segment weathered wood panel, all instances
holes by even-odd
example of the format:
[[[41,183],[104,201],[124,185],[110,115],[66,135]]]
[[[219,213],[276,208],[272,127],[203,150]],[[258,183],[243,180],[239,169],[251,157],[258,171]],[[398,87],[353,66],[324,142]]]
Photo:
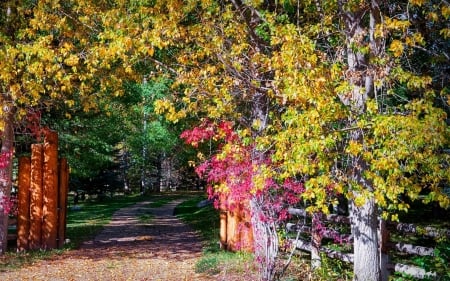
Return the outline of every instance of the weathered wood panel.
[[[19,176],[18,181],[18,203],[17,226],[17,247],[18,251],[24,251],[29,249],[30,218],[30,195],[31,173],[31,157],[20,157],[18,163]]]
[[[44,154],[43,177],[43,214],[42,237],[42,245],[44,249],[52,249],[57,248],[57,237],[58,231],[57,227],[58,219],[57,211],[58,204],[57,200],[58,196],[58,137],[57,132],[47,131],[45,135],[44,144]]]
[[[36,250],[41,248],[42,226],[43,212],[42,214],[43,204],[43,189],[42,182],[43,174],[42,170],[43,166],[43,144],[32,144],[31,147],[32,152],[31,157],[31,185],[30,208],[30,245],[29,243],[30,249]]]

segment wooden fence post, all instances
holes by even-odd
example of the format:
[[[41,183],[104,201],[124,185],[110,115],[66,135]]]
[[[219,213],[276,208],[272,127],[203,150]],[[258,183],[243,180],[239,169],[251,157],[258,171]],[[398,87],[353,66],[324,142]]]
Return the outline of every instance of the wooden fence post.
[[[240,204],[239,209],[239,219],[240,223],[239,228],[239,232],[240,250],[248,252],[252,252],[254,247],[253,229],[251,221],[251,215],[248,209],[250,204],[246,203],[248,204]]]
[[[50,131],[45,132],[44,145],[44,154],[43,177],[43,214],[42,239],[42,245],[44,249],[53,249],[57,247],[57,235],[58,231],[57,226],[57,213],[58,183],[58,136],[56,132]]]
[[[220,194],[219,199],[220,229],[220,233],[219,231],[220,239],[220,248],[223,249],[227,249],[227,215],[226,198],[225,194]]]
[[[314,270],[321,267],[321,262],[320,249],[321,245],[322,235],[320,232],[321,224],[320,215],[318,214],[313,214],[311,232],[311,262],[311,266]]]
[[[388,281],[389,277],[388,266],[389,262],[388,249],[389,236],[389,232],[386,227],[386,221],[380,218],[379,221],[379,227],[378,231],[380,247],[380,260],[381,280],[384,281]]]
[[[58,248],[62,248],[64,244],[66,236],[66,225],[67,199],[69,179],[69,169],[66,157],[61,159],[60,158],[59,173],[59,181],[58,204],[58,238],[57,236],[58,242]]]
[[[18,167],[19,172],[18,173],[19,176],[18,181],[18,204],[17,227],[17,249],[20,251],[24,251],[29,249],[30,218],[30,204],[31,164],[31,158],[27,157],[20,157]]]
[[[228,210],[227,215],[227,249],[231,251],[235,251],[238,250],[238,240],[239,234],[238,236],[239,217],[235,205],[234,207],[233,205],[232,210]]]
[[[31,147],[32,152],[31,157],[31,186],[30,209],[30,249],[35,250],[41,248],[42,224],[43,191],[42,180],[43,150],[43,144],[32,144]]]

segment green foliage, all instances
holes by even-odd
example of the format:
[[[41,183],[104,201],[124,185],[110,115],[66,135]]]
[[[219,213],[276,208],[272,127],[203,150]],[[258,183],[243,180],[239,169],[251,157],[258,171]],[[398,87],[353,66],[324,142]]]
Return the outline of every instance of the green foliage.
[[[321,253],[321,267],[317,269],[314,273],[315,277],[315,280],[351,280],[353,275],[352,272],[351,265],[348,264],[336,259],[331,259],[326,256],[326,254]]]
[[[438,243],[434,248],[434,256],[416,256],[411,259],[412,263],[424,269],[429,272],[436,272],[439,277],[443,280],[450,280],[450,242],[447,240]]]

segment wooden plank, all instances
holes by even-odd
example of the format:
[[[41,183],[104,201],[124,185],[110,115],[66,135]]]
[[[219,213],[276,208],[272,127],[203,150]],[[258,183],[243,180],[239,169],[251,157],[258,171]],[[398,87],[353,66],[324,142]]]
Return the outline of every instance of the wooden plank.
[[[240,204],[239,209],[239,224],[238,228],[239,234],[239,250],[242,251],[249,252],[253,252],[254,244],[253,229],[252,227],[250,211],[247,209],[249,204]]]
[[[61,158],[59,166],[59,179],[58,202],[58,227],[57,244],[58,248],[63,248],[66,236],[66,224],[67,204],[67,200],[69,185],[69,169],[68,164],[66,158]]]
[[[225,194],[221,193],[219,197],[219,206],[220,218],[219,216],[220,222],[220,232],[219,230],[220,247],[222,249],[227,249],[227,216],[228,216],[227,212],[226,201],[227,199]]]
[[[58,230],[57,225],[58,221],[57,217],[58,195],[58,136],[56,132],[48,131],[45,133],[44,144],[44,153],[43,176],[43,214],[42,237],[42,245],[44,249],[52,249],[57,248],[57,236]]]
[[[32,152],[31,157],[31,185],[30,208],[30,243],[29,248],[35,250],[41,248],[42,222],[43,214],[42,216],[43,200],[42,174],[43,158],[43,144],[32,144],[31,147]]]
[[[31,157],[19,157],[18,168],[18,204],[17,227],[17,247],[18,251],[24,251],[29,249],[30,218],[30,195],[31,173]]]
[[[236,212],[235,208],[231,211],[230,209],[227,213],[227,249],[231,251],[235,251],[239,250],[238,244],[239,240],[238,225],[239,227],[239,219],[237,211]]]

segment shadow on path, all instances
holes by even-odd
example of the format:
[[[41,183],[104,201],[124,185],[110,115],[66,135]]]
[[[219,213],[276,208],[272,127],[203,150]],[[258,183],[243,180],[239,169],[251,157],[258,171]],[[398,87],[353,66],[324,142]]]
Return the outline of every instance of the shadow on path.
[[[110,223],[106,225],[100,234],[91,241],[86,242],[80,247],[89,253],[93,250],[94,258],[102,258],[102,254],[111,257],[117,255],[122,252],[119,257],[134,255],[137,257],[141,256],[145,258],[159,256],[168,259],[181,258],[185,255],[199,257],[202,247],[201,240],[193,230],[173,215],[175,207],[183,201],[181,200],[175,200],[161,207],[155,208],[148,207],[151,202],[147,201],[119,210],[114,214]],[[149,216],[148,222],[141,221],[139,217],[145,215]]]
[[[201,240],[191,228],[173,216],[174,208],[184,200],[176,200],[159,208],[150,208],[148,201],[118,210],[113,216],[112,220],[93,240],[85,242],[78,250],[69,251],[50,260],[44,260],[19,270],[0,274],[0,280],[5,281],[9,280],[58,281],[69,281],[112,280],[116,281],[129,280],[153,281],[162,280],[166,281],[179,280],[196,280],[200,281],[215,280],[210,277],[195,273],[194,269],[196,261],[200,257],[202,248]],[[146,223],[138,218],[144,214],[151,218]]]

